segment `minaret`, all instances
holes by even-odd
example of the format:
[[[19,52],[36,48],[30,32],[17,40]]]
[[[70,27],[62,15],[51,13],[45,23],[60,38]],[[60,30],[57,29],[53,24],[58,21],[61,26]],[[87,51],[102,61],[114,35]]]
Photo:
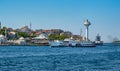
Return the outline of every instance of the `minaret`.
[[[82,36],[82,28],[80,31],[80,36]]]
[[[32,26],[30,21],[30,31],[32,31],[31,25]]]
[[[0,31],[1,29],[1,21],[0,23]]]
[[[80,31],[80,35],[81,39],[79,40],[83,40],[82,32],[82,28]]]
[[[88,41],[89,37],[89,27],[91,24],[88,20],[88,19],[84,21],[84,24],[86,28],[86,41]]]
[[[5,37],[7,40],[7,28],[5,28]]]

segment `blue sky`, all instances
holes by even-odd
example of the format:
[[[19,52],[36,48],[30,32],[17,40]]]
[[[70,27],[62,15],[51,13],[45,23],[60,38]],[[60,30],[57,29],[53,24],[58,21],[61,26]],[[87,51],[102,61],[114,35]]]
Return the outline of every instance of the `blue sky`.
[[[84,30],[83,31],[82,35],[85,36],[85,28],[83,24],[84,20],[87,19],[91,22],[91,24],[89,28],[90,32],[90,39],[94,41],[95,37],[97,34],[98,32],[101,36],[103,41],[107,42],[112,40],[115,37],[120,39],[120,7],[120,0],[0,0],[0,20],[3,26],[11,27],[15,29],[18,28],[22,27],[24,25],[29,25],[31,21],[32,25],[32,28],[35,29],[62,29],[67,31],[71,31],[74,34],[80,34],[80,29]]]

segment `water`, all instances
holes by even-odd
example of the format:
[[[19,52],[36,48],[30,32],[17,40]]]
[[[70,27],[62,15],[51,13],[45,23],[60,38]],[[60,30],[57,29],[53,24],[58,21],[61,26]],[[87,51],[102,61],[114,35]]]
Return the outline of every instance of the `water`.
[[[98,46],[94,48],[51,48],[48,46],[0,46],[0,71],[120,71],[120,46],[109,45],[106,45],[102,46]]]

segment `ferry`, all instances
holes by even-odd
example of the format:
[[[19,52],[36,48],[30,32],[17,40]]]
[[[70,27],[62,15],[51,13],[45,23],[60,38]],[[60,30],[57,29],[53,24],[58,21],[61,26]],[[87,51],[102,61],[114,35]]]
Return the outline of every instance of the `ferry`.
[[[53,40],[55,41],[51,41],[50,44],[51,47],[65,47],[66,46],[63,42],[62,40]]]
[[[75,40],[71,39],[64,39],[64,41],[63,41],[66,46],[71,47],[76,47],[77,43]]]
[[[94,44],[97,45],[103,45],[103,41],[95,41]]]
[[[80,43],[80,47],[96,47],[96,45],[91,41],[81,41]]]
[[[67,39],[63,41],[59,40],[57,40],[50,42],[50,46],[53,47],[96,47],[96,46],[93,42],[89,41],[82,41],[78,42],[70,39]]]
[[[120,46],[120,40],[116,41],[113,41],[112,44],[116,46]]]
[[[82,40],[84,41],[79,41],[71,39],[65,39],[64,42],[66,44],[69,46],[67,47],[96,47],[96,46],[92,41],[88,41]],[[67,43],[66,43],[66,42],[67,42]]]

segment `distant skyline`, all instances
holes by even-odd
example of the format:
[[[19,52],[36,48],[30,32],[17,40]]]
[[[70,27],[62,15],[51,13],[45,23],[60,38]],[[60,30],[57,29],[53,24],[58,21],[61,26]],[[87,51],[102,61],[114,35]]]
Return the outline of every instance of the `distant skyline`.
[[[80,32],[81,28],[83,32],[82,35],[85,36],[85,31],[84,20],[88,19],[91,23],[90,27],[89,28],[89,36],[92,41],[95,40],[95,36],[99,33],[103,41],[108,42],[110,42],[113,38],[120,39],[120,31],[119,33],[120,27],[120,0],[0,0],[0,19],[2,26],[10,27],[15,29],[18,28],[22,27],[24,25],[30,25],[31,22],[32,26],[32,29],[62,29],[66,31],[70,31],[74,34],[80,34]]]

